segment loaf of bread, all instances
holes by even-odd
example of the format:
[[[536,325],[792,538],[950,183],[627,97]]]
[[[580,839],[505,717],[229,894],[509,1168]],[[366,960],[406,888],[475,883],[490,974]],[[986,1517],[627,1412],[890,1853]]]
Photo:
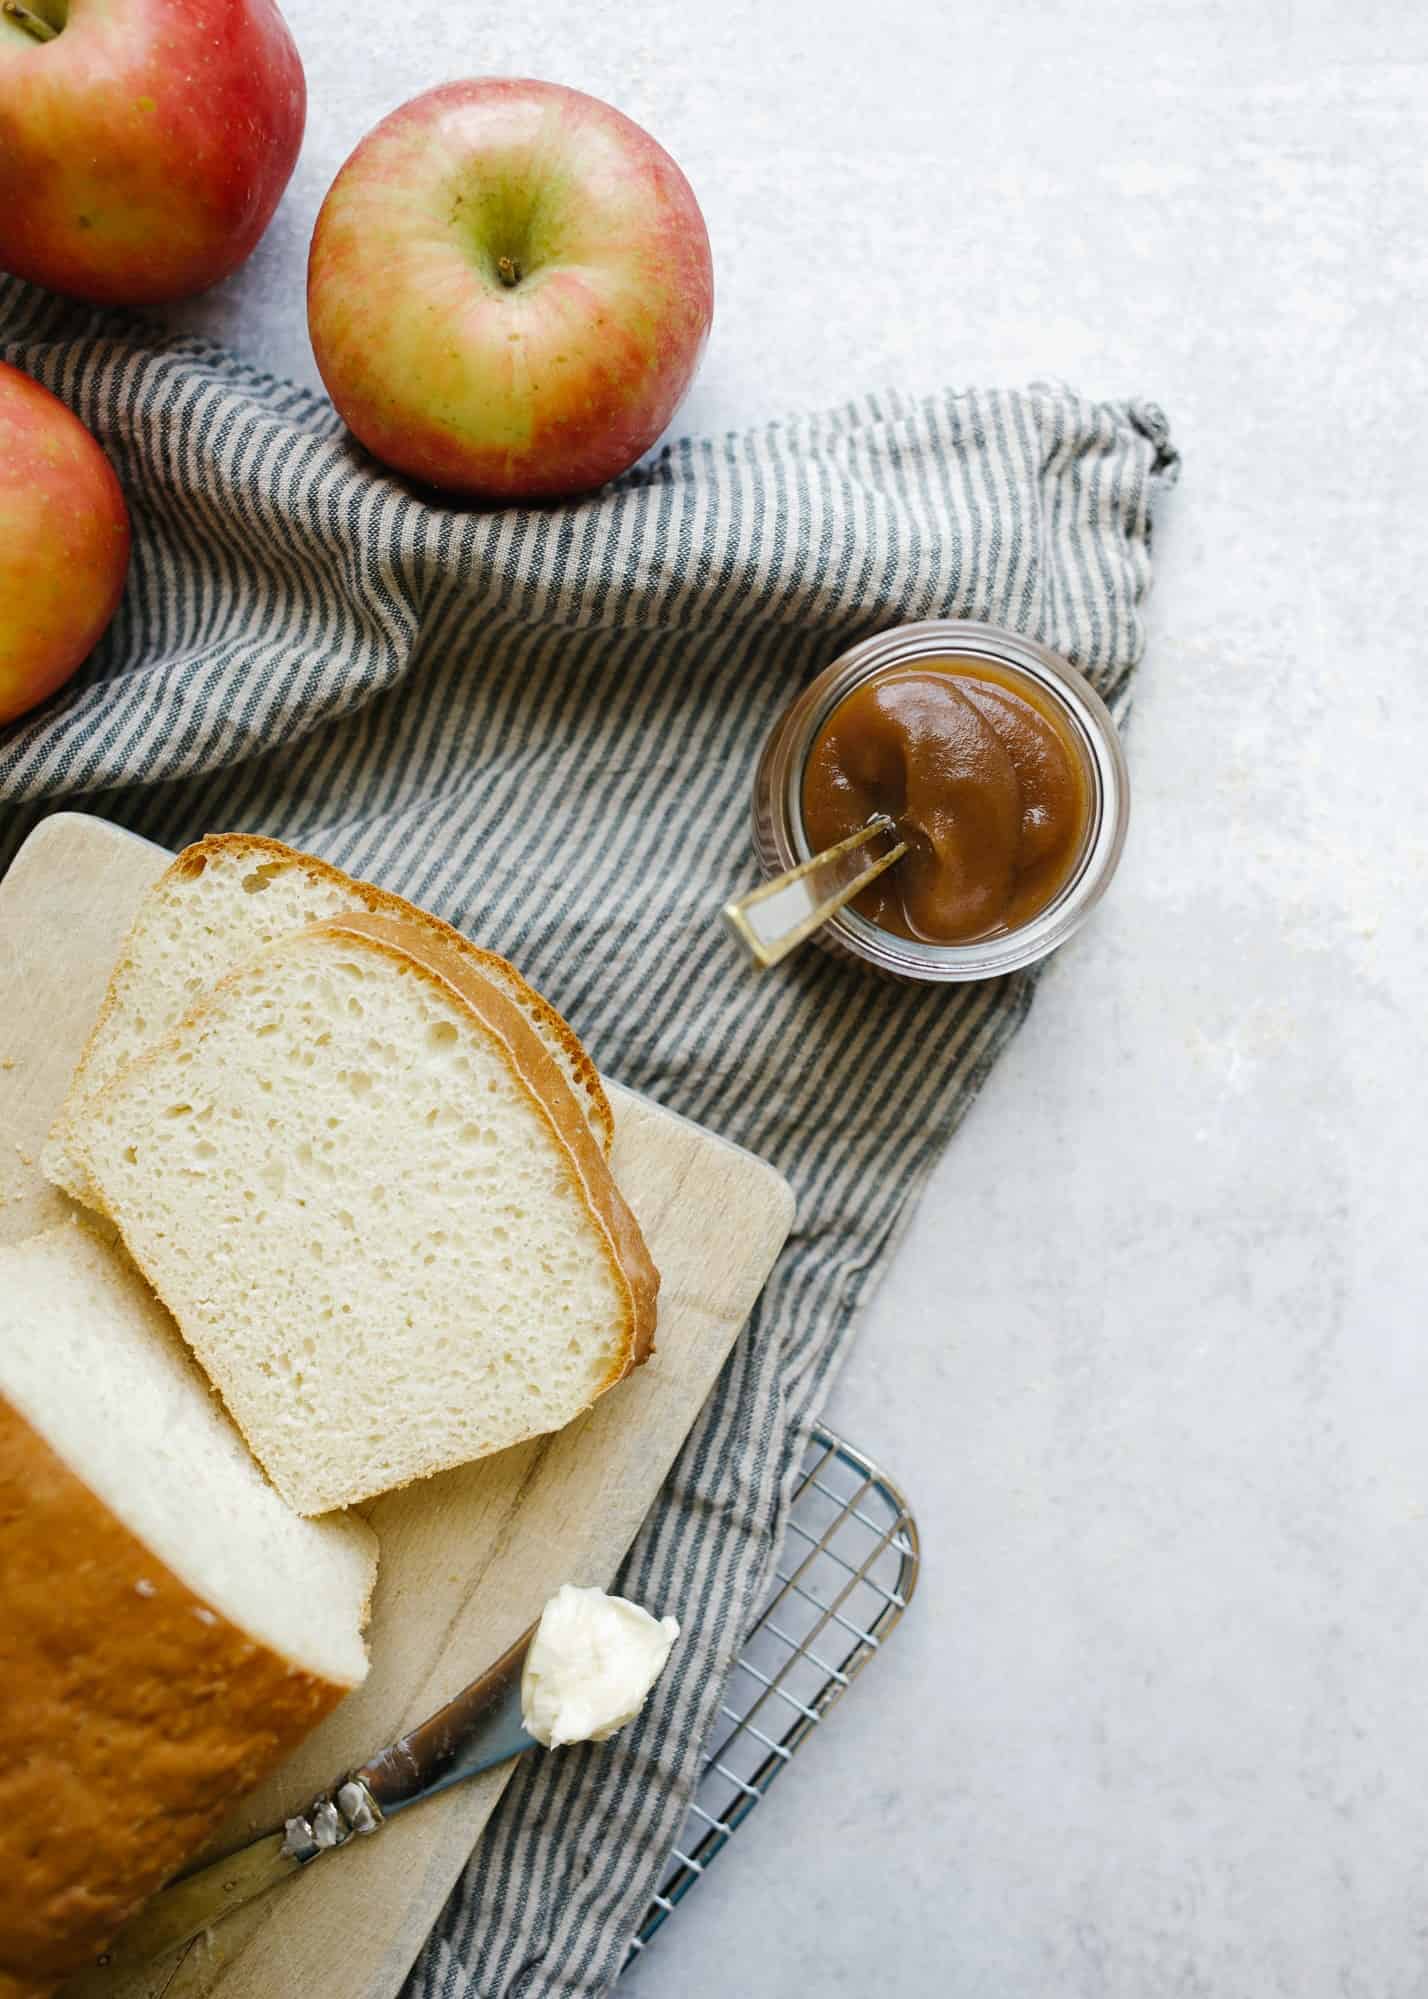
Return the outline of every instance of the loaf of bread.
[[[563,1072],[520,1008],[432,930],[377,915],[340,918],[281,939],[218,983],[174,1028],[72,1109],[67,1134],[84,1171],[280,1492],[302,1513],[319,1513],[564,1426],[651,1351],[659,1276]]]
[[[323,861],[257,835],[212,835],[182,851],[146,896],[117,964],[95,1025],[41,1160],[47,1176],[72,1196],[94,1206],[96,1197],[75,1157],[68,1135],[70,1115],[78,1104],[98,1090],[132,1057],[171,1029],[197,998],[223,975],[281,936],[331,917],[364,912],[400,918],[464,957],[518,1008],[560,1068],[607,1156],[614,1133],[611,1110],[592,1061],[566,1023],[505,959],[479,949],[444,922],[380,889],[352,879]]]
[[[201,1846],[232,1802],[273,1768],[367,1671],[362,1628],[375,1568],[375,1539],[360,1520],[301,1520],[268,1484],[165,1314],[123,1258],[75,1221],[0,1253],[0,1993],[38,1995],[92,1961],[143,1900]]]

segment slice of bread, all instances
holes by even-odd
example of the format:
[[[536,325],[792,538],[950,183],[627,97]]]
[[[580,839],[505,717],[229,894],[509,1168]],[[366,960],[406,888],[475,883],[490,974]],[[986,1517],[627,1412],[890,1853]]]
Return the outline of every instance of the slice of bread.
[[[279,1491],[300,1511],[315,1514],[564,1426],[651,1351],[659,1274],[557,1063],[520,1011],[460,954],[422,928],[378,916],[353,916],[286,937],[228,976],[166,1036],[75,1109],[70,1131],[82,1163],[139,1264],[169,1307]]]
[[[75,1221],[0,1253],[0,1985],[37,1990],[92,1961],[136,1907],[201,1845],[232,1802],[277,1764],[367,1671],[361,1632],[375,1569],[375,1539],[360,1520],[304,1521],[285,1505],[260,1471],[163,1310],[124,1258]]]
[[[478,948],[444,922],[381,889],[350,878],[329,864],[271,840],[245,833],[209,836],[180,853],[146,896],[124,948],[41,1162],[48,1177],[77,1200],[97,1204],[69,1140],[69,1118],[77,1105],[103,1087],[133,1056],[169,1031],[188,1008],[220,978],[279,937],[331,917],[361,913],[399,917],[466,958],[521,1011],[560,1067],[607,1156],[613,1139],[613,1117],[596,1069],[573,1030],[506,960]]]

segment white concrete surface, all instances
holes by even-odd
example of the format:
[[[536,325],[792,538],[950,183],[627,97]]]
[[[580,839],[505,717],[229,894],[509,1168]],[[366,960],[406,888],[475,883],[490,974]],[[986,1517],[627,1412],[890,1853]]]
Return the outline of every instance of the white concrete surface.
[[[628,1981],[635,1996],[889,1992],[975,1998],[1405,1999],[1428,1992],[1428,1264],[1424,1249],[1428,466],[1428,17],[1418,0],[1175,0],[953,9],[936,0],[736,0],[476,10],[460,0],[289,0],[312,85],[311,131],[295,186],[249,271],[186,315],[276,368],[311,378],[300,296],[307,230],[332,171],[375,116],[433,80],[489,70],[543,74],[605,94],[655,130],[687,168],[712,224],[720,290],[717,332],[685,422],[723,427],[894,380],[913,387],[1064,375],[1094,394],[1148,393],[1170,412],[1186,473],[1161,528],[1150,647],[1131,733],[1136,815],[1125,866],[1106,908],[1048,976],[1030,1022],[947,1156],[834,1396],[832,1418],[903,1477],[921,1516],[928,1558],[920,1598],[899,1635]]]

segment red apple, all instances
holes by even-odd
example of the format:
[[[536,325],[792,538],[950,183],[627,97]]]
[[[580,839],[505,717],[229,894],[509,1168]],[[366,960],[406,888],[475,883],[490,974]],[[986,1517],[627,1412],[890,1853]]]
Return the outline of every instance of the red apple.
[[[119,482],[97,441],[63,403],[22,372],[0,361],[0,725],[13,720],[61,686],[86,658],[112,618],[123,588],[130,546],[129,520]]]
[[[102,303],[145,304],[200,292],[238,268],[261,238],[291,174],[301,142],[306,103],[303,71],[294,43],[273,0],[4,0],[0,8],[0,268],[74,296]]]
[[[318,367],[337,408],[355,435],[381,460],[414,478],[465,496],[500,501],[563,496],[597,487],[631,465],[665,429],[693,377],[713,316],[713,275],[707,231],[695,197],[677,165],[649,134],[613,107],[580,92],[536,80],[482,79],[444,85],[412,100],[376,126],[343,166],[319,214],[308,264],[309,327]]]

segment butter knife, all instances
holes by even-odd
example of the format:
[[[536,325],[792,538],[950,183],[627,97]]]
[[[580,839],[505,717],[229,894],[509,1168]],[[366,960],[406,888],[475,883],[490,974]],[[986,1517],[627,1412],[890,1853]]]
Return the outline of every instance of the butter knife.
[[[98,1960],[100,1967],[133,1967],[174,1950],[354,1838],[374,1835],[397,1813],[538,1746],[522,1724],[521,1676],[534,1625],[501,1658],[436,1713],[344,1777],[278,1830],[261,1835],[231,1855],[179,1877],[148,1901]]]

